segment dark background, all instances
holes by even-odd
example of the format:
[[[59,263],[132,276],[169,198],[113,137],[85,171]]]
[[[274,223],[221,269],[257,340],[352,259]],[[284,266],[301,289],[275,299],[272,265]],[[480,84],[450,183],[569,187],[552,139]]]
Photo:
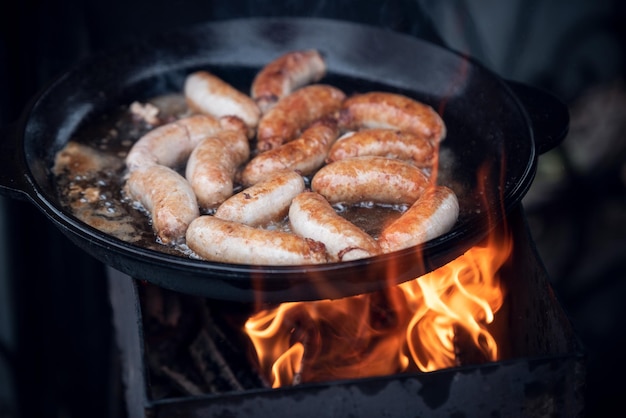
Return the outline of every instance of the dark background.
[[[179,26],[232,17],[253,16],[312,16],[340,18],[379,26],[440,42],[476,57],[502,76],[550,90],[569,106],[572,118],[569,136],[560,147],[541,156],[537,179],[523,202],[532,232],[555,289],[588,352],[588,416],[621,407],[626,391],[623,351],[626,340],[622,319],[626,313],[626,261],[626,201],[625,197],[626,103],[623,82],[626,54],[623,29],[626,15],[622,1],[554,1],[547,5],[538,1],[352,1],[161,1],[105,1],[86,5],[79,1],[29,0],[0,5],[0,128],[16,120],[31,98],[79,59],[100,50],[108,50],[136,39]],[[0,417],[123,417],[104,268],[73,245],[29,203],[0,197],[0,275],[0,304],[0,356]]]

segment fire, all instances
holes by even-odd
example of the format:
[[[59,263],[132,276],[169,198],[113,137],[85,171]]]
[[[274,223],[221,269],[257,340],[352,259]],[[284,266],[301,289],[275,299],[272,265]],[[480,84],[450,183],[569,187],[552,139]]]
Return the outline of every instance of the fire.
[[[245,331],[254,345],[261,375],[275,388],[300,383],[377,376],[413,371],[427,372],[459,365],[459,339],[463,339],[463,346],[468,344],[487,361],[499,360],[498,344],[487,328],[503,304],[504,290],[499,279],[499,270],[511,254],[513,240],[505,233],[502,237],[490,236],[484,245],[476,246],[446,265],[426,275],[379,292],[334,300],[284,303],[275,308],[261,311],[249,318],[245,325]]]

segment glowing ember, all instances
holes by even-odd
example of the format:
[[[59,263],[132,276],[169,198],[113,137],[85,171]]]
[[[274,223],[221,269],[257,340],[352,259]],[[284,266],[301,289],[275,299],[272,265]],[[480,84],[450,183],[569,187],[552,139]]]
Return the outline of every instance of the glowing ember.
[[[492,322],[504,299],[504,292],[499,279],[499,269],[507,260],[512,249],[512,239],[505,233],[506,237],[490,237],[485,246],[475,246],[454,261],[424,276],[380,292],[335,300],[284,303],[274,309],[258,312],[245,323],[245,330],[255,346],[260,373],[274,387],[310,382],[377,376],[410,371],[426,372],[458,365],[456,340],[460,332],[469,337],[464,343],[470,342],[486,361],[499,360],[498,345],[486,326]]]

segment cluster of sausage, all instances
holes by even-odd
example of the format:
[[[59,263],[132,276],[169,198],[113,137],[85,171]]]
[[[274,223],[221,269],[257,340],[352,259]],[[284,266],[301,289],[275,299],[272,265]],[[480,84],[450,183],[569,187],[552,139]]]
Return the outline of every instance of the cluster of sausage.
[[[184,93],[190,115],[150,130],[132,146],[126,158],[127,175],[123,191],[148,211],[157,237],[165,245],[183,242],[202,259],[232,263],[278,265],[323,263],[358,259],[414,246],[447,232],[457,220],[459,209],[457,198],[450,188],[433,183],[426,173],[435,161],[439,142],[445,138],[446,129],[442,119],[430,106],[400,94],[378,91],[347,95],[336,87],[320,82],[326,73],[326,62],[317,50],[286,52],[256,73],[249,95],[244,93],[209,72],[199,71],[189,74],[185,80]],[[409,206],[403,214],[384,228],[378,237],[373,237],[336,212],[334,204],[358,204],[363,202]],[[265,227],[272,222],[287,217],[290,230]],[[305,183],[304,176],[310,177],[310,186]],[[243,190],[234,193],[236,184]]]

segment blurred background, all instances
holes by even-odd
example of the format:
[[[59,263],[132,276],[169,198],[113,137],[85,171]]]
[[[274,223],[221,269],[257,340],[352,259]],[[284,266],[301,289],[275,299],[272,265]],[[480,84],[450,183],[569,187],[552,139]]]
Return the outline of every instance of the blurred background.
[[[505,78],[520,81],[552,92],[570,107],[570,132],[563,143],[540,157],[537,176],[523,203],[532,234],[556,292],[586,350],[588,370],[587,416],[598,416],[605,411],[619,409],[626,394],[626,368],[621,359],[626,337],[621,321],[626,317],[626,156],[626,91],[624,80],[626,65],[626,4],[617,0],[554,0],[546,3],[536,0],[452,0],[310,1],[269,1],[113,0],[86,5],[77,0],[28,0],[0,5],[0,130],[14,122],[35,94],[83,57],[168,29],[212,20],[249,16],[314,16],[352,20],[422,37],[471,55]],[[36,417],[123,417],[105,274],[104,267],[70,243],[31,204],[0,196],[0,418]]]

